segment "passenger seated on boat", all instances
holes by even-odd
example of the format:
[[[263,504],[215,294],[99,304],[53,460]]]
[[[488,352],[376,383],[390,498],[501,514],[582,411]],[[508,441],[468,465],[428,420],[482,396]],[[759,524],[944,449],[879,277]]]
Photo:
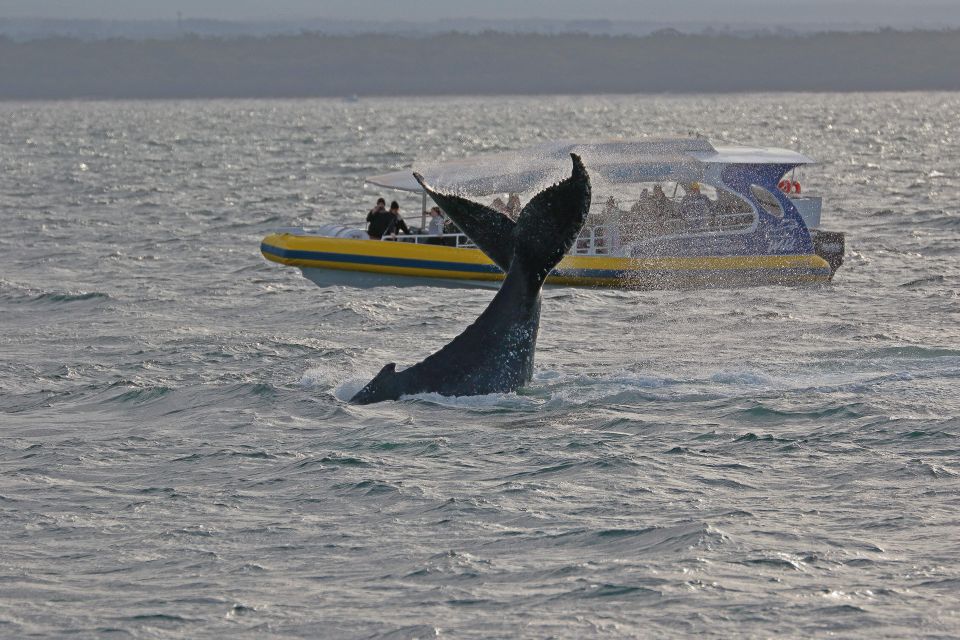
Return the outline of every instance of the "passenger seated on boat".
[[[407,235],[411,233],[405,222],[400,214],[398,201],[392,201],[389,212],[388,212],[391,218],[384,232],[384,235],[390,235],[394,236],[401,232]]]
[[[490,207],[502,213],[509,215],[510,211],[509,207],[504,203],[502,199],[498,195],[493,201]]]
[[[605,202],[602,212],[603,217],[607,220],[613,220],[617,218],[621,212],[621,211],[614,197],[610,196]]]
[[[641,192],[636,202],[631,206],[629,219],[638,234],[642,236],[662,231],[663,221],[657,207],[655,200],[648,189],[644,188]]]
[[[507,209],[506,214],[513,219],[517,220],[522,209],[522,204],[518,194],[516,193],[509,193],[506,205]]]
[[[661,221],[667,220],[676,216],[676,210],[673,203],[666,195],[661,185],[657,183],[653,189],[653,194],[652,198],[654,207],[654,212],[657,219]]]
[[[636,202],[631,206],[630,211],[633,217],[645,222],[649,221],[655,218],[656,210],[656,204],[652,196],[647,188],[643,188]]]
[[[680,203],[678,210],[681,218],[695,228],[703,228],[709,224],[712,203],[709,198],[700,192],[699,184],[695,182],[685,186],[686,194]]]
[[[392,214],[385,208],[385,199],[379,198],[376,205],[368,214],[366,220],[368,224],[367,233],[370,239],[374,239],[379,240],[384,234],[393,218]]]
[[[714,210],[719,214],[744,213],[750,211],[749,205],[744,201],[725,189],[717,189],[717,199],[714,204]]]
[[[616,228],[624,218],[623,212],[612,195],[605,202],[603,208],[599,214],[589,213],[584,226],[584,232],[592,228],[593,241],[594,247],[606,247],[606,227]],[[581,238],[578,241],[578,248],[585,248],[589,243],[589,234],[581,234]]]
[[[634,208],[639,212],[643,211],[645,207],[648,207],[653,204],[653,200],[649,190],[645,186],[639,195],[637,200],[631,210]]]

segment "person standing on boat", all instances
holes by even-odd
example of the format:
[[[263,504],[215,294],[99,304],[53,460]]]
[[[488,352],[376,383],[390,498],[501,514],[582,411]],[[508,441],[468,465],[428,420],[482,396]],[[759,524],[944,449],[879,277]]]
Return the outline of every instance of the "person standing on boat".
[[[382,211],[386,211],[386,204],[384,198],[381,197],[377,199],[375,207],[369,211],[366,219],[368,223],[372,221],[372,217],[377,213]]]
[[[399,203],[396,201],[392,201],[389,212],[390,220],[386,229],[382,235],[396,235],[400,232],[410,236],[410,231],[400,214],[399,207]]]
[[[434,245],[444,244],[444,239],[440,237],[444,232],[444,224],[445,220],[441,210],[438,206],[434,206],[428,211],[430,218],[427,228],[428,234],[437,237],[432,237],[427,240],[427,244],[436,244]]]
[[[369,211],[366,220],[368,224],[367,232],[370,239],[380,239],[388,227],[392,218],[390,212],[386,210],[385,201],[382,197],[377,200],[375,207]]]
[[[444,218],[440,209],[438,206],[434,206],[429,210],[430,219],[428,226],[428,234],[438,236],[443,234]]]

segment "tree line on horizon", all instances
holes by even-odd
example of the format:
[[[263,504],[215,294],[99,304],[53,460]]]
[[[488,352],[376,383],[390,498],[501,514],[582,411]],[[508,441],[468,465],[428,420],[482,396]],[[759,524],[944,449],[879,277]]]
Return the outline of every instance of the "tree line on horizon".
[[[768,34],[749,37],[661,32],[642,37],[576,34],[448,33],[423,37],[335,36],[310,33],[264,37],[213,38],[190,36],[172,40],[115,39],[92,41],[58,37],[19,42],[0,36],[0,100],[89,98],[116,99],[253,97],[315,97],[413,95],[469,95],[797,91],[959,90],[960,30],[926,31],[883,31],[854,33],[833,32],[790,37]]]

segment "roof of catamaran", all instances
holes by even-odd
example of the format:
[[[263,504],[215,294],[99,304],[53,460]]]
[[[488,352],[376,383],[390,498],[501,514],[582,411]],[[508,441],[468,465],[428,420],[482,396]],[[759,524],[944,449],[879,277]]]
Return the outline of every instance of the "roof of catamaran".
[[[528,191],[562,179],[569,171],[569,153],[578,153],[590,171],[609,183],[630,183],[671,179],[680,180],[699,180],[710,165],[759,164],[775,164],[793,166],[812,164],[814,160],[804,155],[787,149],[731,145],[713,146],[706,137],[688,138],[654,138],[632,141],[585,142],[557,141],[523,149],[482,155],[467,159],[431,164],[415,165],[414,169],[420,172],[431,186],[451,191],[475,195]],[[408,170],[367,177],[368,183],[391,189],[418,192],[422,190]]]

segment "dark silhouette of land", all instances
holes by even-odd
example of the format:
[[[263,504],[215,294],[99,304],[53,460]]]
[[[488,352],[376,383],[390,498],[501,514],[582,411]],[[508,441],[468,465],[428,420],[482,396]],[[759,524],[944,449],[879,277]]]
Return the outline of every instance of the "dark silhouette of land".
[[[644,37],[567,34],[446,33],[419,37],[389,37],[371,34],[343,36],[308,34],[261,37],[213,38],[193,36],[161,40],[47,38],[21,42],[0,37],[0,99],[278,97],[408,95],[557,94],[673,92],[943,90],[960,90],[960,30],[902,32],[886,30],[868,33],[826,33],[788,37],[771,34],[746,37],[718,34],[684,34],[665,30]]]

